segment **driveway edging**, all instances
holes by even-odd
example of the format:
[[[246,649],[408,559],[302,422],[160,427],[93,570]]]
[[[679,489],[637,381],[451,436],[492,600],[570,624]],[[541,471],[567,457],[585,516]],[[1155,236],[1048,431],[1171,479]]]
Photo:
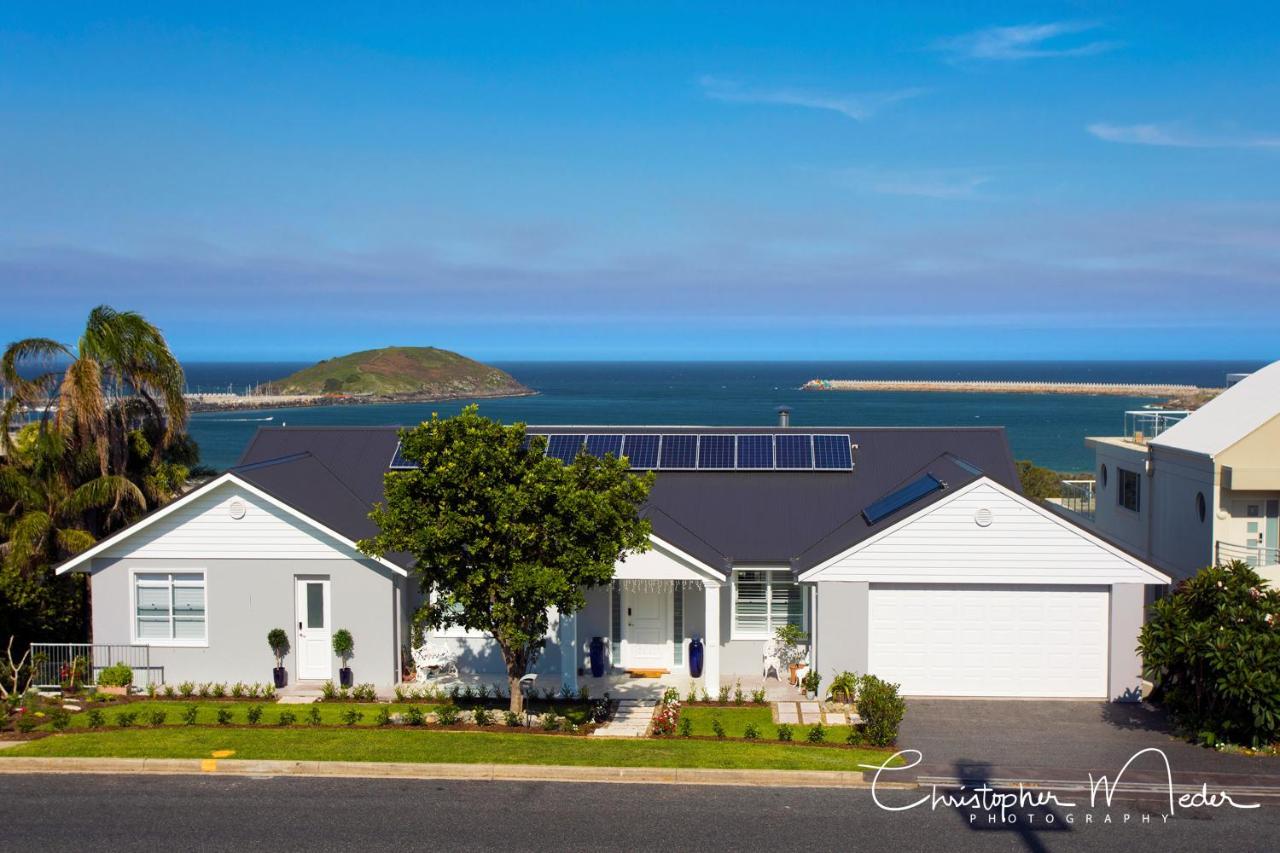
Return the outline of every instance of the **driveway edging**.
[[[608,767],[562,765],[417,763],[224,759],[95,758],[14,757],[0,758],[0,773],[208,775],[426,779],[505,781],[586,782],[777,787],[870,788],[861,771],[804,771],[686,768]],[[882,783],[879,788],[915,789],[915,783]]]

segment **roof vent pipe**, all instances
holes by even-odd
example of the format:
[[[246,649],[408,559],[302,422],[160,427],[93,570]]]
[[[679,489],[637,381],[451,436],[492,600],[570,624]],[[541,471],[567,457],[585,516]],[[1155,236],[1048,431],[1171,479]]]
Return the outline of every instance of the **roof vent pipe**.
[[[788,428],[790,424],[791,407],[783,405],[778,407],[777,406],[778,422],[778,426],[781,428]]]

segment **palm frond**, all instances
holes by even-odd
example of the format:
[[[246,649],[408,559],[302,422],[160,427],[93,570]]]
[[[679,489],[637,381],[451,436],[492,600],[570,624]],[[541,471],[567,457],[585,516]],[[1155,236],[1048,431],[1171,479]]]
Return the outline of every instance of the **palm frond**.
[[[52,361],[62,355],[73,361],[75,357],[67,346],[55,340],[47,338],[28,338],[10,344],[5,350],[0,362],[0,374],[6,383],[15,389],[24,382],[18,371],[19,364],[28,361]]]
[[[51,516],[42,511],[32,511],[24,514],[17,520],[10,531],[9,548],[6,558],[6,563],[21,572],[27,571],[37,559],[47,551],[48,538],[53,529],[53,522]]]
[[[93,546],[97,541],[94,536],[85,530],[74,528],[57,529],[55,536],[58,547],[64,554],[71,555],[79,554]]]
[[[115,510],[128,506],[141,510],[146,509],[146,499],[140,489],[126,477],[112,475],[99,477],[77,487],[66,500],[65,509],[68,513],[81,514],[96,509],[110,509]]]

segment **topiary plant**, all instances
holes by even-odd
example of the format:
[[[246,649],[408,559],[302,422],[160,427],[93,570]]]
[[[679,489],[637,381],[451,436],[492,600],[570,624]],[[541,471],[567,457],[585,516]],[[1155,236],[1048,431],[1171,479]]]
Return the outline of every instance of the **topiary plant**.
[[[1258,748],[1280,740],[1280,591],[1269,587],[1247,563],[1234,561],[1224,566],[1209,567],[1177,585],[1171,594],[1155,602],[1138,637],[1144,674],[1155,686],[1151,698],[1164,706],[1183,731],[1206,745],[1233,743]]]
[[[267,641],[276,659],[276,668],[283,668],[283,657],[287,652],[289,644],[286,632],[280,628],[276,628],[270,630],[267,636]]]

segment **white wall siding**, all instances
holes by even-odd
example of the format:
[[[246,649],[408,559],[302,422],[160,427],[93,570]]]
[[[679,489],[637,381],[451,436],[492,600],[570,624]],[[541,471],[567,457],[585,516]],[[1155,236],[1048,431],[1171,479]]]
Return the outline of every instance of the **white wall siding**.
[[[981,482],[919,513],[805,579],[813,581],[852,581],[912,583],[957,583],[1111,584],[1120,582],[1153,583],[1159,580],[1093,539],[1078,528],[987,482]],[[986,527],[974,520],[980,510],[990,511],[993,521]]]
[[[353,549],[325,535],[233,482],[227,482],[196,497],[192,501],[108,548],[97,556],[105,558],[131,557],[141,559],[260,559],[319,560],[341,558],[365,559]],[[245,508],[241,518],[232,516],[232,504],[237,501]]]

